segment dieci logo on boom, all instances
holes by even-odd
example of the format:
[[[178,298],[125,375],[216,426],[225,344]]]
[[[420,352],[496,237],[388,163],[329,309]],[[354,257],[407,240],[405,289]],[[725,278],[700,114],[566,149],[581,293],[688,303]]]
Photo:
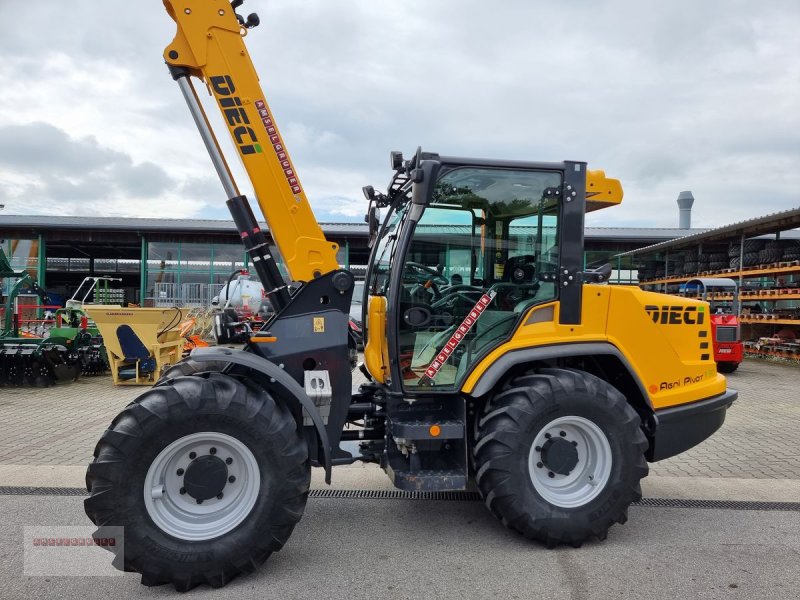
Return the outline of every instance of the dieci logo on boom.
[[[703,325],[705,316],[704,307],[690,306],[662,306],[646,305],[645,310],[652,319],[653,322],[658,324],[675,325],[685,324],[692,325]]]
[[[210,81],[213,90],[217,95],[220,106],[239,149],[243,155],[263,152],[254,130],[249,125],[251,124],[244,109],[240,98],[235,94],[235,87],[230,76],[211,76]]]

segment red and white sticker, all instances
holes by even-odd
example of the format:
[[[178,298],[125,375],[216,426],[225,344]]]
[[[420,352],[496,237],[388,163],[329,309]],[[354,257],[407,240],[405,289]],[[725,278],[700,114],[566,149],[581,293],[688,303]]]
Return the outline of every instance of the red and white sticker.
[[[294,195],[299,194],[303,191],[296,177],[292,166],[285,151],[285,147],[269,112],[265,101],[259,100],[254,103],[261,118],[269,139],[278,158],[288,183]]]
[[[492,301],[496,295],[496,291],[491,291],[481,297],[462,322],[451,337],[425,371],[425,375],[431,380],[435,378],[439,371],[454,351],[462,342],[468,333]]]

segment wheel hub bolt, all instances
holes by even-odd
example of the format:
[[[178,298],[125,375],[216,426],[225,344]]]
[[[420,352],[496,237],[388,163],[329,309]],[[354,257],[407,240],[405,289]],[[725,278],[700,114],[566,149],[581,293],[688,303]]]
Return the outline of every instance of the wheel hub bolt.
[[[224,494],[221,492],[215,497],[220,500],[222,499]]]
[[[198,505],[203,503],[203,500],[201,499],[197,499],[196,502]]]
[[[179,493],[182,495],[186,494],[186,489],[182,487],[181,489],[180,487]]]
[[[541,446],[536,446],[535,449],[535,451],[540,452],[541,450]]]
[[[227,458],[225,462],[229,465],[232,464],[233,460],[234,459],[230,458],[231,457]]]
[[[572,441],[572,443],[571,441],[572,445],[577,447],[578,444],[577,441]]]
[[[217,451],[215,447],[211,447],[210,449],[210,453],[211,455],[215,455]]]
[[[537,468],[543,468],[543,466],[544,466],[542,462],[537,462]]]
[[[560,434],[558,434],[562,437],[566,437],[566,435],[567,435],[565,431],[560,431]]]
[[[550,433],[545,433],[545,437],[546,439],[550,439],[552,437]]]
[[[236,481],[236,477],[231,475],[228,479],[229,483],[234,483]]]
[[[189,458],[192,460],[194,460],[196,458],[197,454],[194,452],[190,452],[189,454]]]
[[[553,478],[555,477],[555,474],[551,471],[549,472],[548,473],[548,477]]]
[[[180,468],[178,469],[177,470],[177,475],[179,476],[183,476],[184,474],[184,469]]]

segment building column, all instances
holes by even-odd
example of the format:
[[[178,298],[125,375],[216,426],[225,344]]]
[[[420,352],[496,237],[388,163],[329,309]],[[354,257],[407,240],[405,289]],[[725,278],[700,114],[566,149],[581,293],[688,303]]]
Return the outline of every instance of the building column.
[[[41,288],[46,289],[46,268],[47,264],[46,257],[46,241],[43,235],[39,233],[38,238],[37,271],[37,283]]]
[[[148,246],[146,237],[141,234],[140,273],[140,290],[139,305],[143,307],[146,295],[146,290],[148,278],[147,266],[148,256]]]

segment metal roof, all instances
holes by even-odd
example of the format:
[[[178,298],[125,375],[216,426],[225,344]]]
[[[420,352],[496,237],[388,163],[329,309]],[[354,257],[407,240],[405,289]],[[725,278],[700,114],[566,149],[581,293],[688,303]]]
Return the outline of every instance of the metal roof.
[[[1,215],[0,220],[0,231],[7,229],[72,230],[116,231],[189,233],[236,234],[236,229],[233,220],[213,219],[184,219],[64,216],[28,215]],[[342,235],[368,235],[367,225],[359,223],[322,223],[322,227],[326,233]],[[261,225],[266,230],[266,224]]]
[[[800,207],[770,214],[720,227],[691,234],[681,238],[655,244],[642,248],[622,253],[618,256],[626,256],[650,254],[667,250],[676,250],[700,244],[735,240],[744,235],[749,238],[761,236],[767,234],[774,234],[779,231],[784,232],[781,236],[791,239],[800,238],[800,232],[788,231],[800,227]]]
[[[233,220],[213,219],[126,218],[119,217],[48,216],[47,215],[0,215],[0,231],[11,229],[27,229],[45,231],[63,230],[149,232],[225,234],[236,234],[236,229]],[[593,240],[617,240],[635,242],[651,242],[655,240],[670,240],[707,230],[689,230],[672,228],[612,227],[585,227],[585,238]],[[361,237],[368,237],[368,227],[366,223],[356,222],[344,223],[320,223],[324,233],[331,235]],[[266,225],[262,224],[263,229],[267,230]]]

